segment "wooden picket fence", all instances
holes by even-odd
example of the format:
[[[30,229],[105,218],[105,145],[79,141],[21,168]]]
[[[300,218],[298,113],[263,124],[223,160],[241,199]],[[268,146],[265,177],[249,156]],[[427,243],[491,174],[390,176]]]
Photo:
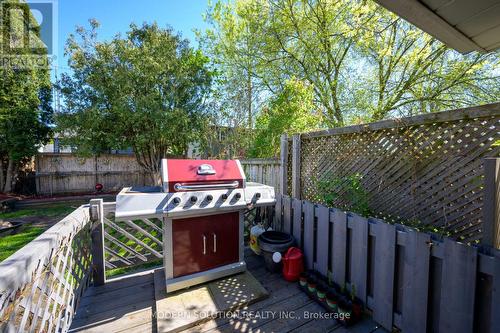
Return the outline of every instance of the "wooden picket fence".
[[[372,312],[374,320],[390,331],[394,326],[406,332],[500,332],[500,251],[489,248],[474,247],[447,238],[443,240],[435,239],[428,234],[416,231],[400,225],[390,224],[378,219],[369,218],[282,195],[277,195],[275,228],[292,234],[304,252],[307,268],[316,270],[349,290],[355,285],[356,296],[365,303]]]

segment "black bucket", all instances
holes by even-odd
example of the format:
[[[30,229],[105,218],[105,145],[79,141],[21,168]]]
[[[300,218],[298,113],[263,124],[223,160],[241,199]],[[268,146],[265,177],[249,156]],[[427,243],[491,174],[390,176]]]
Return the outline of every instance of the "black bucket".
[[[282,267],[282,262],[276,263],[272,260],[273,253],[280,252],[283,256],[287,250],[295,244],[294,237],[286,233],[277,231],[266,231],[259,236],[258,241],[262,256],[264,257],[266,269],[272,272],[280,272]]]

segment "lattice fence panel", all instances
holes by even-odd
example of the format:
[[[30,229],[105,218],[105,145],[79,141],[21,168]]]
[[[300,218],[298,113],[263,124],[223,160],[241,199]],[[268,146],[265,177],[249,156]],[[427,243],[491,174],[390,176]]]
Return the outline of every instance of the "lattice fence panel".
[[[124,267],[130,267],[154,261],[159,261],[163,256],[163,248],[162,244],[163,240],[162,223],[160,219],[154,218],[147,218],[125,221],[115,221],[113,212],[104,218],[105,265],[107,269],[112,269]]]
[[[50,255],[39,260],[27,283],[22,283],[19,288],[0,292],[0,331],[31,332],[64,332],[68,330],[81,297],[91,281],[91,249],[90,226],[87,212],[86,216],[87,222],[80,222],[83,227],[67,235],[61,236],[61,241],[49,251]],[[35,241],[26,246],[37,246]],[[19,282],[26,278],[19,276]]]
[[[292,141],[290,138],[288,141],[288,147],[287,174],[287,188],[284,194],[291,196],[292,192],[292,166],[293,150],[293,146]]]
[[[347,209],[366,198],[369,213],[398,221],[421,222],[443,227],[454,237],[468,241],[479,240],[482,220],[483,180],[483,158],[500,156],[499,138],[500,118],[497,114],[485,117],[429,123],[407,126],[403,123],[398,127],[363,130],[351,133],[317,136],[303,136],[301,143],[301,193],[303,199]]]

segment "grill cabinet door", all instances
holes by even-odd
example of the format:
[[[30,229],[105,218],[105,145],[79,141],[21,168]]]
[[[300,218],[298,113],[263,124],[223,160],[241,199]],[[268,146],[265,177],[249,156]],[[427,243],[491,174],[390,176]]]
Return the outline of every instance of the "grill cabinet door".
[[[173,262],[173,276],[177,277],[203,271],[223,265],[238,261],[239,255],[239,249],[238,245],[239,239],[239,212],[231,213],[179,219],[172,220]]]
[[[222,214],[213,217],[213,220],[210,224],[210,255],[208,258],[211,268],[220,266],[236,262],[239,260],[239,212],[234,212],[232,213]]]

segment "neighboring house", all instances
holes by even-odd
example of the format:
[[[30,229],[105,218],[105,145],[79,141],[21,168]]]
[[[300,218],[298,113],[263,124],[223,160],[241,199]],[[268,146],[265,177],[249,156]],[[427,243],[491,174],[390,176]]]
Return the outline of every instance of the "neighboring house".
[[[46,144],[42,146],[38,149],[38,152],[43,153],[72,153],[73,151],[72,147],[66,146],[62,146],[59,134],[55,134],[53,139],[52,139]]]
[[[75,151],[74,147],[66,146],[62,145],[61,141],[62,137],[59,133],[56,133],[52,139],[46,144],[40,147],[38,150],[39,153],[74,153]],[[133,154],[132,148],[122,150],[116,150],[112,149],[107,153],[112,154],[129,155]]]
[[[236,130],[232,127],[216,126],[214,132],[216,133],[213,137],[209,138],[206,147],[202,147],[199,142],[193,142],[188,145],[187,156],[185,157],[196,159],[212,157],[223,158],[232,158],[240,153],[239,142],[234,139]],[[62,135],[59,133],[55,133],[54,138],[44,145],[39,148],[37,152],[44,153],[74,153],[75,149],[72,147],[62,145]],[[133,154],[133,148],[129,148],[124,150],[110,150],[109,153],[112,154],[129,155]]]

